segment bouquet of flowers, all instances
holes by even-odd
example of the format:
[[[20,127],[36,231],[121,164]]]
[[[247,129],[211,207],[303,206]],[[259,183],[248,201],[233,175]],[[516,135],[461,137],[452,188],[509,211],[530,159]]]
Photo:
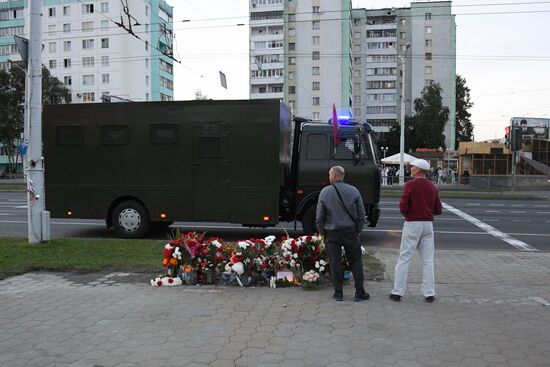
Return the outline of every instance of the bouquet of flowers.
[[[320,274],[313,270],[311,270],[307,272],[302,276],[302,288],[306,290],[310,290],[317,289],[319,280],[320,280]]]
[[[150,281],[151,285],[152,286],[156,287],[167,286],[174,286],[183,284],[181,279],[176,277],[176,278],[171,277],[162,275],[155,278]]]

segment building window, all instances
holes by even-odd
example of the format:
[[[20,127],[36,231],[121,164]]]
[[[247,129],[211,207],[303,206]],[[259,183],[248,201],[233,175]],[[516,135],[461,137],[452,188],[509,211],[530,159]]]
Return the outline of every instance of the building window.
[[[312,44],[315,45],[319,45],[320,43],[320,36],[313,36],[312,39]]]
[[[94,29],[94,22],[92,21],[88,21],[86,22],[82,22],[82,31],[93,31]]]
[[[55,53],[56,51],[56,42],[51,42],[48,44],[49,52],[51,53]]]
[[[148,18],[149,14],[149,7],[147,6],[145,6],[145,14]]]
[[[109,84],[110,80],[110,75],[108,74],[101,74],[102,80],[102,84]]]
[[[71,12],[70,11],[70,6],[63,6],[63,16],[69,16]]]
[[[361,19],[357,18],[356,18],[352,21],[354,22],[354,26],[360,26],[361,24]]]
[[[146,86],[149,86],[149,77],[147,74],[145,77],[145,82]]]
[[[313,120],[320,120],[320,113],[318,112],[313,112],[312,114]]]
[[[290,57],[289,60],[289,65],[295,65],[296,61],[296,58],[294,57]]]
[[[102,32],[103,31],[104,31],[108,29],[109,27],[109,21],[107,20],[101,20],[100,24]]]
[[[85,67],[93,67],[95,62],[94,61],[94,57],[83,57],[82,60],[82,66]]]
[[[82,40],[82,49],[94,49],[94,39],[84,39],[86,40]]]
[[[94,13],[94,4],[83,4],[82,7],[82,14],[90,14]]]
[[[401,18],[400,20],[401,26],[405,26],[406,24],[406,20],[405,18]]]
[[[432,13],[425,13],[425,20],[431,20],[432,18]]]
[[[289,86],[288,89],[288,93],[291,94],[295,94],[296,90],[295,91],[296,87],[294,86]]]
[[[428,80],[425,80],[425,86],[430,86],[434,84],[434,81],[430,79],[426,79]]]
[[[361,101],[361,96],[359,95],[357,95],[353,97],[353,102],[356,103],[360,103]]]
[[[320,53],[319,51],[316,51],[312,52],[312,60],[320,60]]]
[[[83,75],[83,85],[94,85],[95,81],[94,75]]]
[[[320,104],[320,97],[313,97],[312,100],[312,105],[315,106],[319,106]]]
[[[101,66],[103,67],[105,67],[109,66],[109,56],[102,56],[101,59]]]
[[[312,82],[312,90],[320,90],[320,82]]]
[[[146,93],[145,97],[146,101],[150,101],[149,100],[150,96],[149,98],[149,93]]]
[[[109,48],[109,38],[102,38],[101,41],[101,48]]]
[[[312,9],[312,13],[319,13],[320,7],[321,6],[313,6]]]
[[[359,57],[354,57],[354,64],[361,64],[361,58]]]
[[[312,24],[312,29],[316,30],[320,29],[320,21],[313,21]]]
[[[432,47],[432,40],[430,39],[426,39],[425,42],[425,46],[428,47]]]
[[[427,26],[425,27],[425,31],[427,34],[431,34],[432,32],[432,28],[431,26]]]
[[[48,28],[48,33],[55,33],[56,31],[56,26],[54,23],[53,25],[49,25]]]
[[[425,53],[425,60],[432,60],[432,53]]]
[[[149,42],[147,41],[145,41],[145,50],[147,50],[148,52],[149,46]]]
[[[71,51],[71,41],[64,41],[63,44],[63,50],[66,52]]]
[[[353,76],[356,77],[360,77],[361,75],[361,71],[359,70],[354,70],[353,72]]]
[[[361,112],[361,108],[355,108],[354,111],[354,115],[356,116],[360,116],[362,111]]]
[[[430,66],[426,66],[425,69],[425,73],[427,74],[431,74],[432,72],[432,67]]]
[[[145,60],[145,66],[148,70],[149,66],[149,60],[147,57]]]
[[[50,60],[49,63],[49,69],[55,69],[56,67],[56,60]]]
[[[289,51],[295,51],[295,43],[289,43],[288,46]]]
[[[290,108],[294,108],[295,106],[295,101],[293,100],[289,100],[288,105]]]
[[[67,24],[63,24],[63,32],[65,33],[69,33],[71,31],[71,27],[70,23],[65,23]]]
[[[313,67],[312,70],[312,74],[315,75],[320,75],[320,67]]]
[[[64,67],[66,68],[70,68],[71,66],[71,60],[70,58],[66,58],[65,60],[64,58]]]
[[[65,76],[64,79],[64,85],[72,85],[72,77],[70,76]]]
[[[109,11],[109,3],[107,2],[102,2],[100,5],[100,9],[102,13],[108,13]]]
[[[289,71],[288,74],[288,79],[290,80],[294,80],[295,76],[295,73],[293,71]]]
[[[360,44],[358,45],[354,45],[353,47],[353,51],[356,52],[361,52],[361,46]]]
[[[55,17],[56,15],[56,8],[54,7],[50,8],[48,8],[48,13],[49,17]]]
[[[288,36],[294,37],[296,35],[296,31],[295,28],[289,28],[288,32]]]
[[[400,38],[402,39],[406,39],[406,32],[400,32]]]
[[[94,102],[95,100],[95,93],[93,92],[87,92],[89,93],[84,93],[82,94],[83,98],[83,102],[87,103],[90,102]]]
[[[359,83],[353,83],[353,89],[356,90],[360,90],[361,88],[361,84]]]
[[[288,14],[288,22],[295,22],[296,20],[295,14]]]
[[[353,38],[358,39],[361,37],[361,33],[359,32],[354,32],[353,37]]]

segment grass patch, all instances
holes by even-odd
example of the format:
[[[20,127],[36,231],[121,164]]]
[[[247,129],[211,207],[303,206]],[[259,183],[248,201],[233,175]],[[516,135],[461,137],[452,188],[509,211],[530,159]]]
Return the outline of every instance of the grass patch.
[[[363,255],[363,266],[365,274],[365,278],[368,280],[374,280],[379,281],[384,279],[385,265],[376,257],[375,257],[373,252],[367,250],[367,253]]]
[[[70,271],[87,272],[110,271],[124,271],[140,273],[151,272],[158,272],[161,268],[162,252],[165,241],[137,240],[132,241],[122,240],[74,239],[66,238],[53,240],[48,244],[29,244],[27,239],[6,237],[0,239],[0,279],[33,271],[43,270],[54,271]]]
[[[0,185],[0,191],[26,191],[26,186],[21,184],[17,184],[11,185]]]

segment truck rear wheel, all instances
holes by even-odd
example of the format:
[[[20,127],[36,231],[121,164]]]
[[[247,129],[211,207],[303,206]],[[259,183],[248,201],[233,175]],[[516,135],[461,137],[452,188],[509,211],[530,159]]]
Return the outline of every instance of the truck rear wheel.
[[[126,238],[141,238],[146,234],[149,227],[149,219],[148,214],[144,207],[139,202],[132,200],[128,200],[117,205],[113,211],[112,216],[112,224],[115,231],[119,237]]]
[[[317,232],[316,221],[316,207],[315,205],[311,205],[304,213],[303,217],[302,218],[302,225],[304,233],[307,234],[311,235]]]

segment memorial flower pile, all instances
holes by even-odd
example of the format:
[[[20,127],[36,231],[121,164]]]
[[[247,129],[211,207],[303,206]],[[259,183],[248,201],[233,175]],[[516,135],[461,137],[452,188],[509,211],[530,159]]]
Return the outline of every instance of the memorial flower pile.
[[[252,238],[233,242],[227,242],[220,238],[215,237],[205,238],[204,234],[190,232],[188,233],[178,233],[164,246],[162,266],[167,269],[167,275],[151,280],[151,284],[157,286],[167,284],[171,285],[174,281],[164,280],[164,278],[175,279],[180,275],[184,283],[189,285],[196,284],[232,283],[234,278],[239,285],[270,285],[278,272],[289,271],[295,274],[297,281],[315,278],[316,283],[321,277],[322,273],[327,270],[328,264],[322,236],[303,236],[296,238],[283,237],[278,242],[275,236],[271,236],[261,239]]]

